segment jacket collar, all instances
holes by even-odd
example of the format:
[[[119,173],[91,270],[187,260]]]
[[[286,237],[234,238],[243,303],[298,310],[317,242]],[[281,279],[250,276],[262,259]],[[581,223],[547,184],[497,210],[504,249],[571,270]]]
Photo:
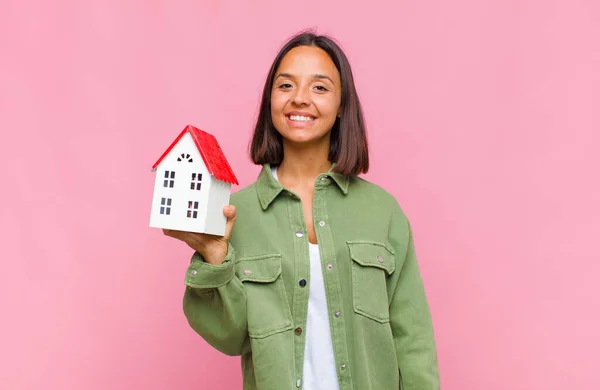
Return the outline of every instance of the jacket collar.
[[[289,191],[279,183],[279,181],[274,178],[272,173],[270,164],[264,164],[262,169],[257,179],[257,184],[256,184],[258,196],[263,210],[266,210],[276,197],[283,191]],[[331,168],[328,172],[319,175],[319,178],[324,177],[330,177],[337,185],[345,196],[348,192],[349,186],[349,177],[332,171],[335,165],[334,162]]]

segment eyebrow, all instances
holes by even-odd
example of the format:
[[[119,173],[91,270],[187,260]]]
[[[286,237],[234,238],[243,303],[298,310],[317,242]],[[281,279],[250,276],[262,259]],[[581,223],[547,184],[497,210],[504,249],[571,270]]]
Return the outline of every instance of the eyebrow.
[[[325,79],[329,80],[332,84],[334,84],[333,80],[328,76],[327,75],[319,74],[313,74],[313,78],[320,79]],[[280,77],[290,78],[294,78],[294,76],[292,74],[288,73],[280,73],[274,78],[276,79]]]

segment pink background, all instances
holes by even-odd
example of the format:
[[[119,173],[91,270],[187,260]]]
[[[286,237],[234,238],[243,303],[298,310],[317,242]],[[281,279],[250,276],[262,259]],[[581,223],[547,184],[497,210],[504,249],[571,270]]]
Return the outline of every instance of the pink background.
[[[229,358],[213,350],[188,327],[181,308],[184,274],[191,250],[148,226],[153,177],[149,167],[188,122],[216,134],[243,186],[254,180],[258,170],[248,160],[246,151],[264,79],[272,59],[285,39],[302,28],[314,26],[339,38],[351,61],[368,122],[373,166],[367,177],[396,195],[414,225],[420,262],[434,317],[444,390],[567,389],[599,389],[598,352],[600,345],[599,265],[600,65],[600,3],[594,0],[530,1],[302,1],[88,1],[3,1],[0,10],[0,96],[1,162],[0,389],[149,389],[240,389],[239,358]]]

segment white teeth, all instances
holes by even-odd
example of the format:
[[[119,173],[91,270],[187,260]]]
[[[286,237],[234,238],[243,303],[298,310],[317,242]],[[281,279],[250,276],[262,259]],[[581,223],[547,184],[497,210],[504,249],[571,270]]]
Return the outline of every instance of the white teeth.
[[[309,117],[294,115],[290,115],[290,119],[296,121],[303,121],[308,122],[313,121],[313,118]]]

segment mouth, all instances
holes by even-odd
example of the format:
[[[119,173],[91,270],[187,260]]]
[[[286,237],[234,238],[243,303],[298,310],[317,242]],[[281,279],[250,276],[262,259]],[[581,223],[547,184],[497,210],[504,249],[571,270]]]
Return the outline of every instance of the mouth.
[[[291,121],[295,123],[308,124],[313,122],[316,118],[310,115],[302,114],[304,115],[290,114],[289,114],[285,117],[290,121]]]

